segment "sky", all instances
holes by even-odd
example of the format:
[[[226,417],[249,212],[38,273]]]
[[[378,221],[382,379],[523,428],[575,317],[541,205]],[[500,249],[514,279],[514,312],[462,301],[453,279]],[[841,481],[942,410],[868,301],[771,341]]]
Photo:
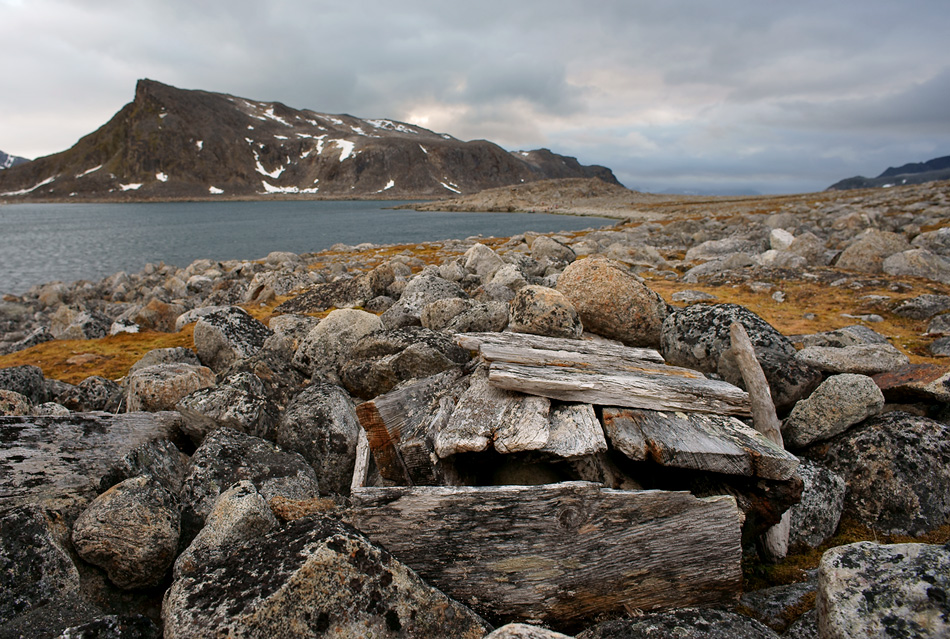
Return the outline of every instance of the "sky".
[[[875,176],[888,167],[950,155],[950,2],[946,0],[795,0],[481,0],[477,3],[448,0],[354,0],[332,2],[309,0],[0,0],[0,150],[32,159],[67,149],[104,123],[133,98],[136,80],[148,78],[182,88],[207,90],[318,111],[409,122],[465,140],[488,139],[509,150],[545,149],[611,168],[625,187],[648,191],[793,193],[823,190],[840,179],[856,175]]]

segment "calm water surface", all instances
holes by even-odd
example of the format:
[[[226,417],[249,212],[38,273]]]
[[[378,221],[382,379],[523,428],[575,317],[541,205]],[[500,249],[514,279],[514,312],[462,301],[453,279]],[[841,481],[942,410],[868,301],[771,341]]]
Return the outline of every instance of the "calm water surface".
[[[22,293],[35,284],[58,280],[69,282],[79,279],[97,280],[118,271],[137,272],[147,263],[163,262],[182,267],[201,257],[217,260],[262,258],[274,250],[302,253],[320,251],[340,242],[352,245],[367,242],[379,244],[417,242],[468,237],[473,235],[508,236],[525,231],[549,232],[577,230],[613,224],[613,219],[537,214],[483,213],[434,213],[385,209],[404,202],[327,202],[284,201],[280,202],[220,202],[107,204],[0,204],[0,293]]]

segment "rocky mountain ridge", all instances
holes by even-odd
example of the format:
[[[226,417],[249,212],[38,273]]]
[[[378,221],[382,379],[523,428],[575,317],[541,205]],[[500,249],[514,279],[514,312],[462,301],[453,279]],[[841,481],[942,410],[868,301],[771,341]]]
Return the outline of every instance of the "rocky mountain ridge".
[[[12,168],[11,167],[26,163],[30,161],[29,159],[17,156],[10,155],[0,150],[0,170]]]
[[[950,179],[950,156],[945,156],[919,163],[910,163],[897,167],[890,167],[875,178],[867,178],[860,175],[842,180],[829,187],[829,190],[847,190],[869,188],[888,188],[896,186],[919,184]]]
[[[487,188],[552,178],[595,177],[617,184],[616,177],[605,167],[580,165],[576,159],[555,154],[547,149],[511,152],[485,140],[465,142],[409,124],[386,119],[366,119],[294,109],[277,102],[261,102],[219,93],[180,89],[149,80],[138,81],[134,101],[122,108],[109,122],[67,150],[0,174],[0,198],[28,200],[121,200],[202,199],[283,197],[386,199],[427,198],[474,192]]]

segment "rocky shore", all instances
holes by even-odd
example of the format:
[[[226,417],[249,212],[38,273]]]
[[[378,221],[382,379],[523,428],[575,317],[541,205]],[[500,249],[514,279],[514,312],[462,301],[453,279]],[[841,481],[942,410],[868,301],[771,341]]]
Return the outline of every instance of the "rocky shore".
[[[480,238],[407,246],[339,246],[317,254],[272,253],[262,260],[151,266],[94,282],[47,283],[0,304],[0,637],[581,637],[942,637],[950,633],[950,368],[943,363],[950,346],[950,183],[769,198],[650,198],[615,204],[623,219],[614,227],[565,234]],[[565,210],[593,207],[560,193]],[[754,365],[744,358],[741,334],[751,343]]]

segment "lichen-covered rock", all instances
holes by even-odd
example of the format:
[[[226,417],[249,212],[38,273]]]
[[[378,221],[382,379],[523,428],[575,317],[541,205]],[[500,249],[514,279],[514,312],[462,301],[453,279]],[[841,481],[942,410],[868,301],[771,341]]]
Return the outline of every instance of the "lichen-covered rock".
[[[914,544],[881,545],[870,542],[860,542],[831,549],[824,554],[819,566],[817,608],[820,636],[825,639],[864,639],[868,637],[894,637],[933,638],[950,636],[950,546]]]
[[[660,340],[660,330],[669,309],[660,296],[643,284],[621,264],[604,259],[592,257],[574,262],[565,269],[558,279],[556,289],[567,297],[578,313],[585,329],[603,336],[617,339],[631,346],[658,347]]]
[[[922,248],[938,254],[950,256],[950,228],[944,227],[931,231],[923,232],[919,234],[911,241],[911,245],[917,248]]]
[[[102,338],[109,334],[110,327],[112,323],[110,319],[97,311],[83,310],[77,311],[62,305],[51,319],[50,331],[56,339],[67,340],[82,340]]]
[[[0,636],[4,639],[41,639],[66,637],[66,631],[73,627],[91,622],[102,616],[103,611],[90,603],[79,593],[67,593],[56,597],[47,604],[30,609],[7,623],[0,623]]]
[[[212,370],[206,367],[186,364],[169,363],[156,365],[140,369],[128,376],[127,410],[151,412],[173,410],[181,399],[199,389],[215,386],[215,376]]]
[[[226,379],[239,373],[249,373],[254,375],[263,383],[264,394],[269,401],[281,408],[300,390],[307,381],[307,376],[294,366],[292,358],[285,353],[278,350],[272,350],[266,347],[251,357],[236,361],[233,365],[221,373],[221,377]]]
[[[60,403],[70,410],[82,412],[100,411],[115,413],[123,403],[123,390],[116,382],[100,376],[89,376],[72,389],[70,393],[58,398]]]
[[[662,638],[691,639],[778,639],[779,635],[763,624],[746,616],[724,610],[709,608],[686,608],[659,612],[648,612],[629,619],[609,621],[598,624],[578,634],[576,639],[658,639]]]
[[[686,261],[709,261],[714,260],[737,253],[758,254],[767,248],[767,241],[755,240],[739,237],[728,237],[721,239],[707,240],[689,249],[685,257]]]
[[[511,623],[496,629],[484,638],[487,639],[571,639],[571,637],[558,632],[541,627],[520,623]]]
[[[46,402],[33,408],[33,414],[37,416],[67,416],[70,414],[70,410],[60,404],[53,402]]]
[[[221,305],[211,305],[209,306],[201,306],[182,313],[175,319],[175,332],[179,331],[187,325],[196,322],[201,318],[214,313],[227,310],[231,306]]]
[[[532,241],[531,246],[531,256],[537,260],[547,259],[555,262],[570,263],[576,259],[576,255],[571,248],[547,236],[539,236]]]
[[[104,569],[112,582],[121,588],[130,589],[155,586],[162,580],[173,561],[178,547],[180,530],[180,517],[177,498],[150,476],[139,476],[124,481],[114,486],[94,500],[73,525],[72,540],[77,553],[86,561]]]
[[[195,325],[193,339],[199,360],[213,370],[220,372],[232,365],[237,360],[252,356],[262,348],[265,341],[272,333],[265,325],[252,317],[245,311],[237,307],[231,307],[200,318]]]
[[[813,597],[816,590],[816,583],[813,579],[808,581],[772,587],[746,593],[741,596],[739,602],[753,617],[777,632],[783,633],[800,614],[801,609],[806,606],[809,599]]]
[[[509,321],[508,304],[501,302],[490,302],[484,303],[472,299],[454,298],[445,298],[428,304],[424,307],[420,316],[420,320],[423,327],[432,330],[450,333],[502,331]]]
[[[839,348],[833,347],[810,346],[802,349],[795,356],[798,361],[828,373],[852,373],[864,375],[871,375],[897,369],[908,364],[909,360],[907,356],[890,344],[858,344]]]
[[[182,520],[182,538],[187,544],[197,535],[218,496],[238,481],[250,480],[267,501],[278,495],[294,499],[308,499],[319,495],[318,481],[315,472],[299,454],[282,450],[270,442],[227,428],[221,428],[208,435],[192,456],[181,494]]]
[[[892,312],[898,316],[916,320],[928,319],[940,313],[950,310],[950,296],[944,295],[924,294],[903,301],[893,308]]]
[[[837,268],[868,273],[880,273],[886,258],[897,253],[910,249],[910,245],[902,235],[872,228],[865,231],[854,240],[839,256],[835,264]]]
[[[264,384],[255,374],[245,372],[228,375],[218,386],[200,389],[184,397],[175,406],[183,417],[182,431],[196,444],[200,444],[208,433],[220,427],[228,427],[263,439],[273,439],[279,413],[278,408],[265,397]]]
[[[505,262],[490,248],[480,243],[477,243],[467,250],[462,259],[462,265],[468,271],[475,274],[479,278],[483,284],[488,283],[497,271],[505,266]]]
[[[0,368],[0,389],[10,390],[24,396],[33,404],[41,404],[49,400],[46,381],[42,370],[35,366],[23,365],[14,367]]]
[[[185,307],[180,304],[164,302],[158,299],[153,298],[129,318],[142,328],[163,332],[175,332],[178,318],[185,312]]]
[[[920,277],[944,283],[950,283],[950,258],[933,253],[925,249],[912,249],[889,256],[883,261],[882,268],[883,272],[890,275],[899,276]]]
[[[823,465],[808,459],[801,458],[798,473],[803,481],[804,487],[800,501],[789,510],[790,520],[789,547],[794,550],[806,550],[810,548],[816,548],[833,536],[837,530],[843,509],[845,496],[847,487],[843,478]]]
[[[885,402],[882,392],[872,379],[864,375],[848,374],[832,375],[821,383],[809,397],[798,402],[794,407],[782,426],[782,433],[785,445],[789,448],[803,448],[817,441],[828,439],[846,430],[851,426],[881,412]]]
[[[848,487],[843,515],[875,530],[887,533],[918,535],[945,524],[950,516],[950,427],[930,419],[896,411],[873,417],[827,442],[813,446],[807,453],[843,477]]]
[[[839,348],[861,344],[888,344],[886,337],[863,325],[851,325],[842,328],[803,336],[802,343],[804,347],[818,346],[823,347],[835,347]]]
[[[14,391],[4,389],[0,389],[0,416],[27,416],[33,414],[33,404],[23,395]]]
[[[171,493],[176,495],[180,492],[187,469],[188,457],[183,453],[170,441],[165,438],[144,443],[132,449],[112,464],[99,482],[100,493],[125,480],[146,475],[153,478]]]
[[[71,627],[63,631],[60,639],[161,639],[162,635],[161,629],[149,618],[143,615],[106,615],[80,625]]]
[[[33,609],[40,608],[68,595],[78,593],[80,585],[79,573],[66,552],[53,533],[51,523],[44,510],[38,506],[29,505],[0,512],[0,626]]]
[[[379,318],[385,327],[391,329],[417,325],[421,325],[421,314],[425,306],[437,300],[451,298],[464,298],[469,297],[458,284],[449,281],[435,275],[421,273],[409,281],[397,302],[383,313]]]
[[[491,628],[468,609],[422,581],[419,576],[350,527],[326,519],[304,518],[255,540],[233,546],[227,555],[197,566],[195,571],[173,582],[165,598],[162,614],[166,639],[227,636],[235,638],[266,637],[274,639],[333,637],[417,638],[450,637],[461,639],[481,639]]]
[[[798,402],[812,393],[822,381],[822,375],[819,370],[801,362],[783,352],[758,349],[755,355],[768,381],[771,397],[776,409],[780,414],[789,411]],[[730,350],[721,355],[716,371],[725,381],[744,389],[746,385],[740,369]]]
[[[335,382],[339,381],[339,367],[348,360],[350,348],[363,336],[383,328],[380,318],[370,313],[355,309],[338,309],[333,311],[314,328],[307,335],[302,341],[293,359],[294,366],[312,376],[319,375]]]
[[[178,363],[197,365],[201,364],[195,352],[191,349],[183,347],[171,347],[167,348],[154,349],[148,352],[135,363],[131,367],[130,372],[134,372],[140,369],[159,364]]]
[[[530,284],[520,289],[511,302],[508,327],[515,332],[566,338],[579,338],[583,332],[583,325],[577,311],[565,295],[554,289]]]
[[[298,394],[288,405],[280,420],[276,435],[278,444],[287,450],[299,453],[314,470],[321,489],[327,493],[348,494],[355,462],[357,441],[361,428],[352,402],[347,394],[338,386],[322,381],[316,381]]]
[[[189,546],[176,560],[174,566],[174,578],[179,578],[195,571],[200,563],[207,561],[208,556],[215,556],[227,553],[231,546],[265,534],[278,525],[277,520],[268,504],[250,481],[241,481],[234,484],[217,498],[203,528]]]

